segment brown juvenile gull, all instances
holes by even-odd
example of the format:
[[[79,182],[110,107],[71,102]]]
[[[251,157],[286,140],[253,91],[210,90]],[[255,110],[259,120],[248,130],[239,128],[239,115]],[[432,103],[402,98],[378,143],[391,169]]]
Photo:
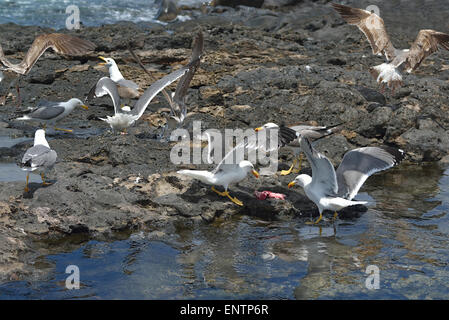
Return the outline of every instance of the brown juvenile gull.
[[[51,149],[48,143],[45,138],[45,131],[42,129],[40,129],[35,132],[34,145],[26,151],[23,157],[21,162],[22,170],[27,171],[26,183],[25,192],[29,191],[28,185],[29,177],[29,173],[36,171],[40,174],[42,179],[43,185],[50,185],[44,179],[44,174],[53,167],[57,159],[57,155],[55,151]]]
[[[332,134],[339,130],[342,124],[331,126],[316,126],[301,124],[296,125],[289,125],[288,127],[296,132],[296,138],[286,145],[294,151],[294,157],[293,162],[291,166],[288,170],[283,170],[279,173],[282,175],[288,175],[293,172],[294,173],[299,173],[300,171],[303,158],[300,147],[300,143],[301,137],[307,137],[312,140],[316,140]],[[255,131],[268,130],[283,128],[284,124],[280,126],[274,123],[270,122],[260,127],[256,128]],[[298,162],[298,169],[294,169],[294,168]]]
[[[43,34],[37,37],[36,37],[21,63],[14,64],[5,57],[2,47],[0,46],[0,60],[5,67],[2,71],[12,71],[20,75],[27,75],[36,62],[47,49],[52,48],[57,53],[63,55],[80,56],[94,50],[96,46],[91,42],[71,35],[56,33],[50,34]],[[21,101],[20,99],[19,84],[17,79],[16,87],[18,95],[18,106],[20,106]]]
[[[427,29],[420,30],[414,42],[409,49],[400,50],[395,48],[390,40],[385,27],[383,19],[374,13],[369,11],[338,4],[332,3],[333,8],[337,11],[346,22],[352,25],[356,25],[366,36],[372,48],[373,54],[378,55],[384,55],[388,62],[370,68],[370,72],[377,82],[382,85],[382,90],[387,86],[393,91],[402,85],[402,77],[397,68],[403,64],[407,73],[415,71],[426,57],[437,51],[439,46],[449,50],[449,35],[438,31]]]
[[[328,158],[313,148],[308,138],[303,137],[300,142],[302,151],[304,152],[312,169],[312,177],[305,174],[298,175],[288,186],[290,188],[298,183],[304,190],[307,197],[316,204],[319,210],[320,216],[314,223],[315,224],[321,221],[323,210],[329,210],[334,211],[334,219],[337,219],[337,211],[349,206],[360,204],[366,204],[366,201],[352,201],[368,177],[376,173],[390,168],[402,161],[404,154],[403,150],[387,146],[377,147],[365,147],[352,150],[345,154],[341,163],[336,171]]]

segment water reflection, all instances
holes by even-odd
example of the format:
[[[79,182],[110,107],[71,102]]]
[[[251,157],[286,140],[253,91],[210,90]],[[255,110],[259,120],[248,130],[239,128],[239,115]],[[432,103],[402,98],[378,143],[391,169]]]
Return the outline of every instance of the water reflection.
[[[363,298],[376,299],[449,298],[449,291],[446,284],[449,279],[447,251],[449,244],[449,219],[446,213],[449,205],[449,171],[436,166],[404,166],[370,178],[362,190],[362,197],[371,197],[374,204],[360,218],[339,221],[334,225],[329,222],[320,227],[305,225],[301,218],[288,221],[265,221],[246,216],[235,217],[230,220],[192,226],[179,225],[166,234],[158,230],[136,233],[120,241],[108,242],[91,241],[81,246],[77,244],[65,247],[66,252],[47,256],[43,259],[55,267],[54,278],[38,283],[11,282],[0,286],[0,297],[67,298],[116,298],[179,299],[187,298],[204,299],[226,298],[303,299]],[[76,263],[81,269],[82,288],[76,292],[64,290],[65,266]],[[380,290],[370,290],[365,287],[366,269],[371,264],[380,268]],[[62,247],[52,247],[52,253]]]

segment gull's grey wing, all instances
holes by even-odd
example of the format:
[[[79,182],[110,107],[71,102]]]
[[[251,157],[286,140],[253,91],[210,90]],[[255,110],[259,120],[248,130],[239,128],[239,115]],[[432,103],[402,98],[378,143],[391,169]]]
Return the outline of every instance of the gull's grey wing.
[[[202,31],[200,31],[194,41],[190,62],[191,66],[186,74],[180,79],[175,92],[173,99],[181,108],[184,113],[185,111],[185,97],[191,81],[196,71],[200,64],[200,59],[203,53],[204,45],[204,40],[203,36]]]
[[[156,95],[166,87],[184,75],[189,69],[191,65],[188,65],[167,75],[153,83],[142,95],[138,100],[132,109],[130,114],[137,116],[137,118],[140,118],[146,109],[149,104]]]
[[[121,78],[117,83],[118,85],[129,88],[136,90],[140,89],[139,88],[139,86],[134,82],[130,80],[125,79]]]
[[[103,96],[107,94],[111,97],[113,103],[114,109],[115,114],[121,112],[120,103],[121,105],[120,95],[119,95],[116,83],[113,81],[108,77],[102,77],[97,83],[94,92],[91,88],[91,92],[89,94],[88,99],[90,99],[90,97],[99,97]]]
[[[313,148],[308,138],[303,136],[300,143],[301,149],[306,156],[311,166],[312,170],[312,178],[311,187],[314,189],[322,189],[325,195],[333,196],[337,194],[338,188],[336,174],[333,166],[329,159],[319,152]]]
[[[50,106],[46,106],[38,107],[28,114],[28,116],[34,119],[43,120],[51,120],[62,114],[65,110],[65,108],[61,106],[57,106],[57,105],[53,106],[49,105]]]
[[[352,200],[368,177],[375,173],[392,167],[402,161],[404,154],[402,150],[390,147],[382,146],[384,147],[367,147],[355,149],[346,153],[341,163],[336,172],[338,184],[338,195],[349,200]]]
[[[56,161],[57,155],[55,151],[43,145],[37,145],[28,149],[25,153],[22,159],[22,166],[33,169],[39,167],[51,167]]]

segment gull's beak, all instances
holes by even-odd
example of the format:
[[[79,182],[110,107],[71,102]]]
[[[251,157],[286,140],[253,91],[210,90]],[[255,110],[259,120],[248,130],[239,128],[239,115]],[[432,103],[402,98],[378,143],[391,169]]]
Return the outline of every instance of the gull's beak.
[[[252,169],[252,174],[257,178],[259,178],[259,173],[257,171],[253,170]]]
[[[259,128],[255,128],[256,133],[257,132],[264,129],[262,128],[264,127],[257,127]]]
[[[104,62],[97,64],[100,65],[105,65],[107,63],[106,58],[102,57],[104,56],[99,56],[99,59],[103,60]]]
[[[290,188],[294,186],[295,185],[295,181],[293,181],[288,184],[288,188]]]
[[[88,110],[88,106],[84,105],[80,105],[80,107],[86,110]]]

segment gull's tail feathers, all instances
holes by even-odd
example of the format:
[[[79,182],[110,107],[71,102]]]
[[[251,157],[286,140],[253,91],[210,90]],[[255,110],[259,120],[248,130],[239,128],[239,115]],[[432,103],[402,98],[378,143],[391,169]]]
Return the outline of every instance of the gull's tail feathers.
[[[396,68],[391,64],[385,63],[381,64],[370,68],[370,72],[373,77],[380,84],[384,86],[387,85],[390,89],[394,90],[398,88],[403,84],[402,80],[402,76]]]
[[[213,182],[214,174],[211,172],[204,170],[181,170],[176,173],[180,174],[194,178],[201,181],[202,182],[207,184],[211,184]]]

